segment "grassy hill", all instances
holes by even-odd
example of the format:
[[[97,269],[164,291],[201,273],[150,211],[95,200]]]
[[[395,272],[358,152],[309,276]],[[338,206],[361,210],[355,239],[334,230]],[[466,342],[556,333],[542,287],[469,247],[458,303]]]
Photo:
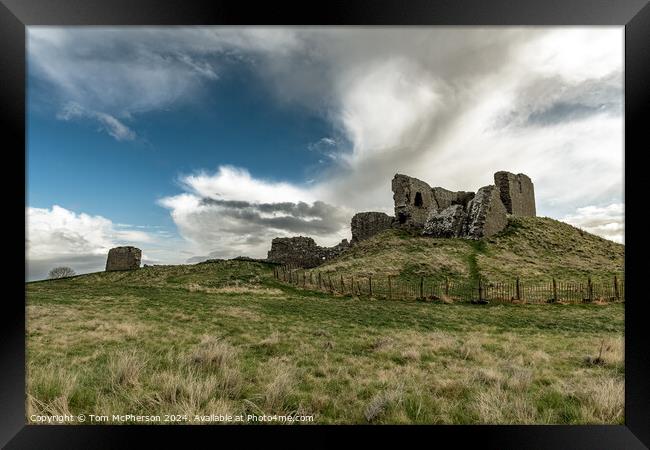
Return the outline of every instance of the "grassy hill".
[[[553,277],[568,281],[583,280],[590,276],[595,280],[608,279],[623,272],[624,246],[583,231],[565,223],[548,218],[536,217],[515,218],[511,217],[507,229],[492,237],[478,241],[459,239],[434,239],[427,237],[415,236],[400,230],[387,230],[359,244],[341,257],[317,268],[324,273],[343,273],[363,276],[372,275],[394,275],[405,279],[423,276],[434,278],[476,278],[479,274],[489,280],[502,281],[511,280],[516,277],[531,281],[548,280]]]
[[[623,305],[509,305],[438,304],[336,296],[297,289],[274,280],[271,265],[236,260],[193,265],[147,267],[136,271],[89,274],[67,279],[27,283],[27,421],[32,414],[86,414],[86,423],[121,423],[112,414],[160,415],[162,424],[171,413],[179,423],[205,423],[200,415],[259,415],[312,416],[314,423],[623,423]],[[482,258],[493,258],[509,239],[525,245],[517,236],[527,232],[522,225],[485,244],[489,252],[474,243],[426,240],[427,249],[417,249],[416,239],[389,234],[404,247],[391,253],[382,239],[369,240],[354,251],[364,251],[365,263],[381,269],[381,252],[393,258],[385,261],[400,271],[408,267],[411,255],[420,255],[422,263],[454,273],[469,273],[473,254],[479,267],[489,267]],[[525,248],[541,256],[544,244],[531,243]],[[106,415],[102,422],[91,421],[89,414]],[[610,245],[586,236],[598,248]],[[557,230],[558,226],[544,219],[535,220]],[[355,264],[349,256],[338,264]]]

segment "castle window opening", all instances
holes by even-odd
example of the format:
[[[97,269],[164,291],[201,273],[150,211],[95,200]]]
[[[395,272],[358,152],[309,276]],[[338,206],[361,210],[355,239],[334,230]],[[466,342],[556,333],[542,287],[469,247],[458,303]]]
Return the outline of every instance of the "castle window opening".
[[[416,192],[415,198],[414,201],[414,206],[418,207],[422,207],[423,203],[422,196],[420,192]]]

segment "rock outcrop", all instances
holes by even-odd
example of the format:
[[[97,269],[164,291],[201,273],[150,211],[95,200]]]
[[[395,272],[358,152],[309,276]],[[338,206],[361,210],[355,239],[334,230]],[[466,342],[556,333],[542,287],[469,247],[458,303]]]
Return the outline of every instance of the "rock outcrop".
[[[124,246],[110,249],[108,255],[106,265],[106,271],[134,270],[140,268],[141,259],[142,253],[140,249],[132,246]]]
[[[530,178],[524,174],[515,174],[503,171],[499,171],[494,174],[494,181],[500,192],[500,198],[508,213],[515,216],[536,216],[536,212],[534,192],[534,187]]]
[[[352,234],[351,245],[366,239],[382,231],[392,227],[395,218],[381,212],[362,212],[354,215],[351,221],[351,232]]]

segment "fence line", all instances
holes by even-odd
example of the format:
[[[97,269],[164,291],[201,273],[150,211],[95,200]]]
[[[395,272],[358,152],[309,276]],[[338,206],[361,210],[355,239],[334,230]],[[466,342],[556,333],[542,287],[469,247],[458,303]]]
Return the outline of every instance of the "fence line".
[[[283,282],[307,289],[342,295],[361,296],[394,300],[414,299],[429,300],[482,302],[486,301],[503,302],[548,303],[558,302],[575,303],[587,303],[596,301],[623,302],[625,297],[623,279],[615,276],[609,281],[592,281],[590,276],[583,281],[560,281],[554,278],[541,282],[530,282],[517,279],[509,281],[490,281],[480,278],[476,280],[467,279],[455,280],[447,278],[443,280],[424,277],[414,280],[405,280],[389,275],[355,276],[338,273],[325,273],[288,265],[274,267],[274,277]]]

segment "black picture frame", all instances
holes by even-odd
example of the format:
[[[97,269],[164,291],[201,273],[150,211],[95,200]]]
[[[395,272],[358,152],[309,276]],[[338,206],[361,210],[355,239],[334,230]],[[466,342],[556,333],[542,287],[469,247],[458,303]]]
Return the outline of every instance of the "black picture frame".
[[[275,2],[171,0],[0,0],[0,119],[5,143],[3,155],[14,163],[5,165],[5,201],[16,211],[25,207],[19,194],[21,185],[26,191],[25,150],[26,26],[35,25],[521,25],[625,25],[625,193],[626,197],[625,256],[627,301],[625,307],[625,424],[617,426],[486,426],[378,427],[354,427],[367,437],[395,435],[400,440],[417,432],[427,445],[453,441],[455,447],[473,442],[481,448],[550,448],[595,449],[645,448],[650,445],[650,355],[644,344],[650,342],[643,302],[650,302],[641,295],[647,238],[643,234],[643,208],[634,200],[633,181],[642,182],[646,171],[643,161],[648,114],[650,110],[650,6],[647,0],[468,0],[446,1],[424,0],[355,0],[292,4]],[[5,292],[2,308],[0,405],[3,413],[0,419],[0,444],[8,448],[113,448],[126,445],[145,435],[147,440],[162,440],[168,444],[198,435],[219,445],[225,431],[233,431],[232,427],[142,426],[42,426],[25,424],[25,321],[24,286],[19,269],[15,266],[5,286],[16,286],[16,296]],[[289,427],[300,438],[308,439],[307,434],[323,427]],[[5,252],[11,244],[16,256],[25,251],[19,239],[7,239]],[[263,431],[280,436],[288,427],[254,427],[255,431]],[[330,431],[349,431],[352,427],[329,427],[318,442],[330,440]],[[236,427],[240,438],[252,437],[251,427]],[[13,218],[19,237],[22,224]]]

